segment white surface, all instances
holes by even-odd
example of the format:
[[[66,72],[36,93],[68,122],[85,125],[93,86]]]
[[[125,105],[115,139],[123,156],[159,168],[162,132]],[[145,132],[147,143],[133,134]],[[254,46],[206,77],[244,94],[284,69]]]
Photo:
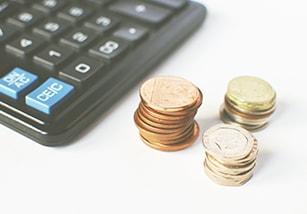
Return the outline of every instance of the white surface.
[[[278,107],[268,127],[254,134],[260,142],[260,150],[254,175],[250,181],[241,187],[226,187],[215,184],[204,174],[203,165],[204,152],[200,137],[191,148],[170,153],[153,150],[141,142],[132,118],[139,102],[138,85],[104,116],[91,126],[89,132],[72,145],[58,148],[48,148],[33,142],[0,125],[1,140],[0,145],[0,213],[6,214],[17,213],[45,214],[66,213],[138,213],[189,213],[193,214],[214,213],[307,213],[307,153],[306,130],[307,89],[306,78],[307,64],[307,4],[305,0],[257,0],[202,0],[208,9],[208,15],[203,27],[175,53],[154,71],[150,76],[167,75],[176,75],[189,79],[201,89],[204,95],[204,101],[198,112],[196,118],[200,125],[202,133],[209,127],[220,122],[218,113],[228,82],[233,78],[240,75],[254,75],[268,81],[276,91],[278,96]]]

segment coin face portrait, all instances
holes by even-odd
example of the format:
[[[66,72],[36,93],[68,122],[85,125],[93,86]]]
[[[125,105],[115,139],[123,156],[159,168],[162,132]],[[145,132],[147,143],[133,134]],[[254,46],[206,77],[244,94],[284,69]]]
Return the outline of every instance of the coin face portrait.
[[[183,108],[192,105],[196,102],[200,95],[197,87],[196,87],[190,82],[182,78],[171,76],[161,76],[163,77],[158,77],[150,79],[145,82],[140,89],[140,93],[142,98],[146,103],[155,108],[168,109],[174,109]]]
[[[253,139],[251,139],[250,135],[246,135],[246,131],[236,126],[230,125],[221,125],[213,127],[205,132],[203,136],[203,143],[206,151],[212,155],[217,156],[222,158],[231,159],[241,158],[249,154],[253,147]]]

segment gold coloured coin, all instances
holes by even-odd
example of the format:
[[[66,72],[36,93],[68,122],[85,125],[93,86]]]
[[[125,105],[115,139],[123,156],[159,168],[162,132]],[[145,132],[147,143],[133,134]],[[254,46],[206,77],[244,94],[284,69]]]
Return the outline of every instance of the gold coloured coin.
[[[239,121],[235,120],[235,119],[234,115],[230,115],[225,109],[223,104],[220,109],[220,117],[223,122],[227,124],[238,125],[250,131],[258,131],[266,127],[267,123],[263,124],[250,124],[244,121],[243,123]]]
[[[241,76],[233,79],[229,82],[227,91],[226,96],[234,103],[239,106],[243,109],[255,111],[256,110],[264,110],[269,109],[273,106],[276,96],[275,92],[270,84],[263,80],[257,77],[251,76]]]
[[[265,81],[259,78],[252,76],[241,76],[233,79],[229,82],[226,93],[224,98],[224,102],[220,110],[220,117],[223,122],[230,124],[236,124],[250,131],[255,131],[265,128],[269,121],[276,108],[276,94],[271,85]]]
[[[231,101],[225,97],[224,104],[224,108],[229,112],[232,114],[237,115],[244,118],[254,120],[264,119],[268,119],[273,113],[275,110],[275,105],[271,108],[267,110],[263,111],[253,111],[249,112],[244,110],[245,109],[240,109],[240,107],[235,105],[234,103],[231,103]]]

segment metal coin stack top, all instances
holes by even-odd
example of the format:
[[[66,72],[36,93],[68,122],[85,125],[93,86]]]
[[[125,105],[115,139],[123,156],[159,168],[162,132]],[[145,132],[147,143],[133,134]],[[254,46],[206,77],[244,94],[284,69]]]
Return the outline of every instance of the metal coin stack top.
[[[134,115],[134,120],[136,125],[139,130],[140,136],[143,142],[152,148],[163,151],[175,151],[183,149],[193,144],[199,134],[199,127],[194,118],[202,102],[202,93],[194,84],[182,78],[173,76],[162,76],[158,77],[152,78],[144,82],[140,88],[140,95],[141,101]]]
[[[225,124],[218,124],[207,130],[203,135],[203,145],[205,149],[205,157],[204,164],[205,172],[209,178],[218,184],[228,186],[237,186],[242,185],[248,181],[252,177],[256,163],[256,160],[258,152],[258,143],[255,137],[247,130],[237,125]]]
[[[226,94],[225,95],[224,102],[220,110],[220,116],[222,120],[226,123],[234,123],[242,127],[251,131],[260,129],[264,127],[268,122],[275,109],[276,103],[276,94],[271,85],[265,81],[259,78],[251,76],[241,76],[236,78],[235,78],[229,82]]]

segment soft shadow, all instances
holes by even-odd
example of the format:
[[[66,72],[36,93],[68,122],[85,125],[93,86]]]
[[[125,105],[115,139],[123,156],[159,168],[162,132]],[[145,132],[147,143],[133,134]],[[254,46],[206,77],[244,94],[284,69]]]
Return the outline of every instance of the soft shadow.
[[[218,124],[223,123],[218,116],[217,114],[216,116],[214,116],[207,118],[198,118],[197,121],[200,127],[201,133],[202,133],[211,127]]]
[[[264,167],[268,165],[268,163],[272,156],[271,152],[267,151],[260,151],[258,154],[256,162],[256,166],[254,170],[255,173],[257,173],[261,171]]]

